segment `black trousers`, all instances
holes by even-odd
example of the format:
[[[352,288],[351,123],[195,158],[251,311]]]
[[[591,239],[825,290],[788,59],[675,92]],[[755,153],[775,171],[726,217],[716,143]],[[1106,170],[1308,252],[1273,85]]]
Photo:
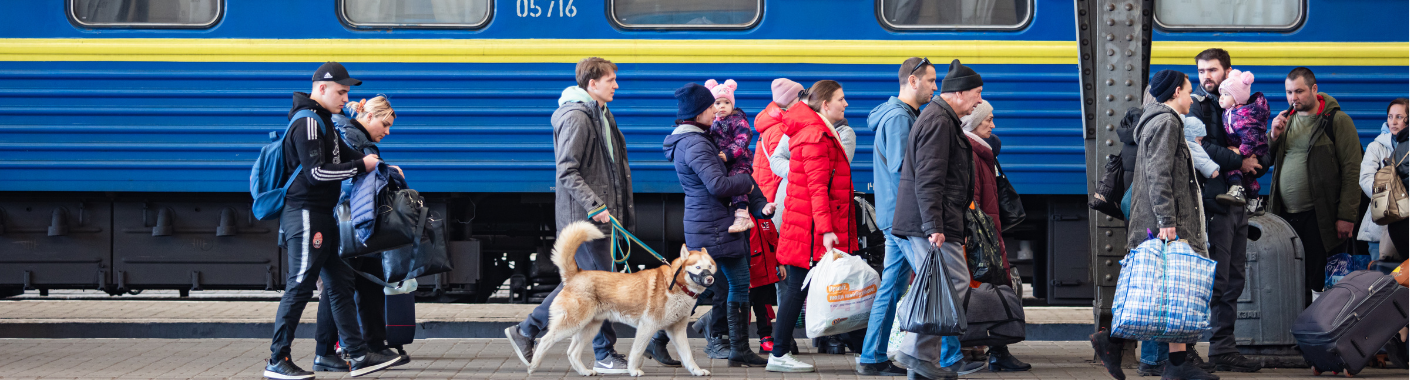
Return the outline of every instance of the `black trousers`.
[[[1234,325],[1237,319],[1238,306],[1237,302],[1245,287],[1246,267],[1247,259],[1248,227],[1247,210],[1241,207],[1230,207],[1227,214],[1211,214],[1207,226],[1210,258],[1216,262],[1216,273],[1210,307],[1212,333],[1208,355],[1219,355],[1237,352],[1234,334]]]
[[[1319,228],[1315,211],[1308,211],[1299,213],[1287,213],[1279,215],[1290,224],[1302,242],[1304,250],[1304,257],[1305,289],[1320,291],[1324,290],[1325,272],[1328,253],[1324,247]],[[1310,305],[1311,301],[1310,294],[1305,296],[1305,304]]]
[[[772,335],[772,323],[769,317],[769,310],[770,304],[777,302],[777,295],[775,289],[775,285],[765,285],[750,289],[750,295],[751,307],[755,318],[756,334],[760,338]]]
[[[281,216],[280,228],[288,254],[286,289],[281,299],[274,324],[273,341],[271,345],[272,359],[276,360],[290,356],[290,347],[301,316],[315,289],[316,280],[314,275],[322,278],[330,305],[329,309],[340,340],[345,346],[345,352],[356,358],[364,355],[367,349],[359,329],[354,298],[354,273],[351,267],[337,255],[338,235],[337,223],[332,213],[317,212],[286,208]]]
[[[363,338],[371,351],[380,351],[389,347],[386,342],[385,297],[382,286],[368,280],[360,275],[355,275],[354,280],[355,300]],[[330,298],[325,290],[318,301],[317,326],[315,334],[316,354],[322,356],[330,356],[335,354],[334,344],[338,337],[333,318]],[[345,259],[353,269],[381,277],[382,272],[381,254],[368,255],[370,256]]]
[[[1391,242],[1394,246],[1400,258],[1405,258],[1410,255],[1410,251],[1407,251],[1407,235],[1410,235],[1410,220],[1401,220],[1403,221],[1393,223],[1388,226]],[[1377,257],[1380,255],[1377,252]]]
[[[790,265],[783,265],[787,273],[786,278],[778,282],[778,308],[772,336],[776,338],[772,354],[776,357],[781,357],[792,350],[791,344],[796,344],[792,337],[807,294],[807,289],[801,288],[803,281],[807,276],[809,269]]]

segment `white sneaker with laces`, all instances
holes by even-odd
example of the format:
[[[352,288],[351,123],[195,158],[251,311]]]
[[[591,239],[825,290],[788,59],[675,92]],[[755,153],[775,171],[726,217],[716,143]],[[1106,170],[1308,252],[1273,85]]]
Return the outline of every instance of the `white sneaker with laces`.
[[[768,363],[765,368],[766,371],[775,372],[797,373],[806,372],[815,372],[814,366],[797,360],[790,354],[784,354],[782,357],[769,355]]]
[[[595,361],[594,370],[595,371],[600,374],[627,374],[628,370],[627,365],[628,363],[623,354],[613,353],[606,359]]]

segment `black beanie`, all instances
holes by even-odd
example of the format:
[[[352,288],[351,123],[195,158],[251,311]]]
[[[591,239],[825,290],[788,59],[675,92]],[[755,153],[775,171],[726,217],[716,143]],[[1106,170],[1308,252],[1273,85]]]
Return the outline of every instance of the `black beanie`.
[[[1178,71],[1166,69],[1158,72],[1153,75],[1151,79],[1149,90],[1150,95],[1154,97],[1156,101],[1162,103],[1170,99],[1178,87],[1182,85],[1181,80],[1184,79],[1184,75]]]
[[[697,116],[713,105],[715,99],[710,90],[701,85],[692,82],[676,90],[674,95],[678,102],[678,109],[676,117],[679,120],[692,120]]]
[[[970,68],[960,63],[959,59],[954,59],[950,65],[947,73],[943,79],[940,92],[955,92],[964,91],[982,86],[983,82],[980,75]]]

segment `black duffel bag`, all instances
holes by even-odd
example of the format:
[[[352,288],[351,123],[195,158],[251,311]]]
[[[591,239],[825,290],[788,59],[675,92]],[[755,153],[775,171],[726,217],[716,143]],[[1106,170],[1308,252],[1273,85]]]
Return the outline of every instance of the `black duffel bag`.
[[[965,213],[966,231],[968,235],[966,241],[966,258],[972,281],[985,282],[985,283],[1002,282],[1008,281],[1003,265],[1003,258],[992,218],[987,214],[975,208],[973,202]]]
[[[383,279],[390,283],[396,283],[405,280],[430,275],[448,272],[453,269],[448,252],[444,218],[434,215],[429,215],[422,219],[425,223],[420,239],[412,246],[385,252],[382,255]]]
[[[1088,204],[1089,208],[1121,220],[1127,219],[1121,210],[1121,204],[1126,191],[1124,178],[1125,174],[1121,155],[1109,155],[1103,169],[1104,173],[1095,190],[1091,196]]]
[[[346,203],[340,204],[335,211],[339,226],[340,238],[339,255],[344,258],[356,257],[396,249],[411,247],[422,234],[429,211],[422,198],[416,190],[408,189],[398,189],[388,184],[377,196],[375,223],[372,233],[365,241],[358,241],[351,218],[350,206]]]
[[[1026,322],[1021,300],[1010,286],[984,283],[970,290],[966,310],[966,319],[968,327],[961,339],[961,346],[991,346],[1012,344],[1026,340]]]

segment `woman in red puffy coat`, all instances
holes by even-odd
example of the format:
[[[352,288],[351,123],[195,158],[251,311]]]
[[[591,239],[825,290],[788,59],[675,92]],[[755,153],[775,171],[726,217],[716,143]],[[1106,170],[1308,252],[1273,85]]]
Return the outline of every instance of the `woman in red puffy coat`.
[[[787,272],[779,287],[778,321],[796,321],[807,292],[801,285],[812,263],[821,258],[823,253],[834,247],[845,252],[856,251],[857,245],[851,202],[853,189],[848,158],[833,123],[842,119],[847,104],[840,84],[829,79],[815,83],[808,93],[808,108],[792,107],[784,114],[783,131],[789,138],[790,159],[785,207],[777,255]],[[812,372],[813,366],[796,360],[790,354],[791,340],[781,340],[775,342],[766,370],[777,372]],[[795,323],[776,323],[773,337],[792,337]]]

